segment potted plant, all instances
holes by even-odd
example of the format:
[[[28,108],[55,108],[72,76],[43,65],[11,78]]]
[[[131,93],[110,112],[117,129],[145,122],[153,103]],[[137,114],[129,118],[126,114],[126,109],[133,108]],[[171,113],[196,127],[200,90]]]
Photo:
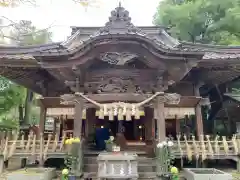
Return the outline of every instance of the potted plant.
[[[108,140],[105,140],[106,148],[107,151],[109,152],[113,151],[114,141],[114,136],[110,136]]]
[[[78,169],[77,169],[79,161],[79,155],[80,139],[78,138],[70,138],[65,141],[66,149],[67,147],[67,152],[65,160],[65,164],[66,168],[62,170],[62,179],[67,180],[75,180],[76,178],[77,173]]]

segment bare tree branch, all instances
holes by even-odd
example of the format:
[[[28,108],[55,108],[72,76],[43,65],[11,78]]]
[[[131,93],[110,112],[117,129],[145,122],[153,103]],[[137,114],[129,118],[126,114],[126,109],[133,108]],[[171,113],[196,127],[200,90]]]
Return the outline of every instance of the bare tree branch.
[[[19,41],[19,39],[15,37],[11,37],[11,36],[5,34],[4,32],[4,28],[13,28],[12,31],[17,31],[17,34],[21,34],[21,37],[32,36],[32,35],[41,33],[45,31],[47,31],[51,28],[54,27],[54,23],[57,21],[52,22],[48,27],[40,30],[34,31],[33,31],[30,29],[26,29],[22,28],[27,26],[23,26],[22,26],[18,23],[4,16],[1,16],[0,18],[2,18],[7,20],[11,23],[7,25],[0,25],[0,37],[5,38],[12,40]],[[25,21],[27,22],[21,21],[19,22],[24,23],[32,23],[29,21]],[[20,32],[22,31],[22,33],[18,33]],[[29,27],[29,26],[26,27],[30,28]],[[28,32],[26,33],[23,32]],[[10,30],[11,32],[11,29]]]

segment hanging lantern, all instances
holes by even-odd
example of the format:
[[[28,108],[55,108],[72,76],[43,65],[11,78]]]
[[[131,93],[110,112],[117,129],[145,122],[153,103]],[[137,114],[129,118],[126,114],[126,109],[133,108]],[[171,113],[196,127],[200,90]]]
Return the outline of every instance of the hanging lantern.
[[[107,104],[104,104],[103,106],[104,116],[107,116],[108,114],[108,108]]]
[[[127,115],[126,114],[127,108],[125,102],[123,105],[123,116]]]
[[[82,112],[82,119],[86,119],[86,110],[85,108]]]
[[[104,112],[103,108],[100,108],[99,113],[99,119],[104,119]]]
[[[123,112],[122,108],[119,108],[118,111],[118,119],[119,121],[124,120],[123,113]]]
[[[109,108],[108,111],[109,121],[113,121],[114,119],[113,108]]]
[[[131,111],[128,107],[127,109],[126,114],[126,121],[131,121],[132,119],[131,115]]]
[[[117,105],[114,105],[113,111],[115,111],[113,113],[115,117],[116,115],[117,117],[118,113]]]
[[[98,117],[99,115],[99,110],[96,110],[95,115],[96,116]]]
[[[145,111],[141,110],[140,110],[139,114],[140,112],[140,116],[145,116]]]
[[[133,103],[132,106],[132,111],[131,109],[132,112],[133,117],[134,116],[136,112],[136,107]]]
[[[138,108],[137,107],[135,113],[134,117],[136,120],[140,119],[140,112]]]

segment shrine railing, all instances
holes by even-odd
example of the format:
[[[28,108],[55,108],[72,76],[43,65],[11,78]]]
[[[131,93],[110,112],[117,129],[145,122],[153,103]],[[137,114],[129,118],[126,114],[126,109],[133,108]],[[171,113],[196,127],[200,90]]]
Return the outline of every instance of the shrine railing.
[[[172,152],[176,158],[181,157],[185,157],[191,160],[194,158],[205,160],[206,159],[216,159],[227,158],[226,156],[233,159],[238,155],[240,154],[240,139],[238,139],[236,135],[233,135],[230,139],[225,136],[219,137],[221,136],[217,136],[211,139],[209,135],[205,135],[200,137],[200,140],[195,140],[195,137],[193,136],[189,139],[186,138],[186,136],[181,137],[179,136],[177,137],[177,141],[174,141],[174,145],[171,149]]]
[[[20,136],[16,134],[1,136],[0,143],[0,153],[4,158],[6,160],[14,156],[24,157],[33,156],[37,156],[38,160],[43,161],[51,157],[64,157],[67,151],[64,144],[67,136],[59,137],[58,135],[48,134],[47,138],[44,138],[41,134],[39,138],[34,134],[30,133],[27,139],[24,139],[24,135]],[[230,139],[224,136],[220,137],[210,138],[210,136],[202,136],[198,141],[193,137],[189,139],[186,138],[186,136],[180,137],[179,135],[178,140],[172,142],[174,144],[171,148],[172,154],[177,158],[185,157],[190,160],[194,158],[201,158],[202,160],[209,159],[219,159],[228,157],[233,158],[240,154],[240,138],[239,140],[235,134]]]
[[[32,133],[29,134],[27,139],[25,139],[24,135],[20,136],[18,134],[6,133],[5,134],[7,135],[1,136],[0,143],[0,155],[3,156],[4,160],[8,160],[10,158],[14,156],[18,156],[23,158],[26,157],[32,156],[32,157],[36,156],[36,159],[40,161],[40,163],[44,162],[47,158],[54,157],[64,156],[65,155],[67,150],[65,147],[64,143],[66,139],[66,138],[65,134],[61,139],[58,135],[48,134],[48,135],[46,139],[41,134],[39,138],[37,135]]]
[[[190,161],[194,159],[194,160],[199,161],[203,161],[207,159],[230,159],[235,161],[239,161],[240,149],[240,139],[235,135],[229,138],[225,136],[220,137],[218,136],[212,138],[208,135],[204,136],[200,136],[200,140],[195,140],[195,137],[188,138],[185,136],[178,136],[176,141],[171,141],[171,146],[168,146],[169,142],[162,142],[157,144],[156,151],[156,169],[157,175],[161,176],[165,174],[168,174],[170,165],[171,164],[171,160],[176,159],[181,159],[186,158]]]

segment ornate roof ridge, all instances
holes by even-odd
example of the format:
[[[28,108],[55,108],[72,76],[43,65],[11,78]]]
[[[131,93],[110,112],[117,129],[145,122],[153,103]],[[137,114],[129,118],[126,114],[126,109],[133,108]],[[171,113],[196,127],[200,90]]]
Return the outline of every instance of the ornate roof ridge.
[[[122,8],[121,3],[119,3],[119,6],[114,9],[116,10],[111,11],[111,16],[109,17],[109,21],[105,24],[106,25],[98,30],[93,36],[104,35],[106,34],[131,33],[145,35],[141,29],[133,25],[133,24],[131,21],[131,16],[130,18],[129,13],[123,6]]]
[[[119,6],[114,9],[116,10],[111,11],[111,16],[109,17],[109,21],[106,23],[104,27],[101,27],[96,31],[89,35],[90,36],[86,39],[77,38],[81,36],[81,29],[75,28],[77,27],[72,27],[73,31],[72,30],[72,34],[69,39],[62,43],[61,44],[69,50],[76,47],[81,45],[89,40],[93,39],[96,37],[102,37],[108,35],[136,35],[142,37],[143,37],[152,41],[159,45],[165,46],[165,49],[170,49],[177,50],[179,44],[178,40],[175,39],[166,33],[165,29],[167,28],[163,28],[160,26],[147,26],[154,29],[158,28],[158,31],[157,31],[155,36],[151,36],[140,28],[134,25],[131,21],[131,17],[129,16],[129,12],[123,7],[122,7],[120,3]],[[81,27],[84,29],[90,28],[92,27]],[[92,30],[89,29],[91,32]]]
[[[84,29],[89,29],[102,28],[102,26],[70,26],[71,29],[77,29],[75,30]],[[158,25],[150,25],[144,26],[140,25],[142,26],[137,26],[135,27],[142,28],[152,28],[155,29],[153,28],[165,29],[169,29],[169,28],[164,26]]]

